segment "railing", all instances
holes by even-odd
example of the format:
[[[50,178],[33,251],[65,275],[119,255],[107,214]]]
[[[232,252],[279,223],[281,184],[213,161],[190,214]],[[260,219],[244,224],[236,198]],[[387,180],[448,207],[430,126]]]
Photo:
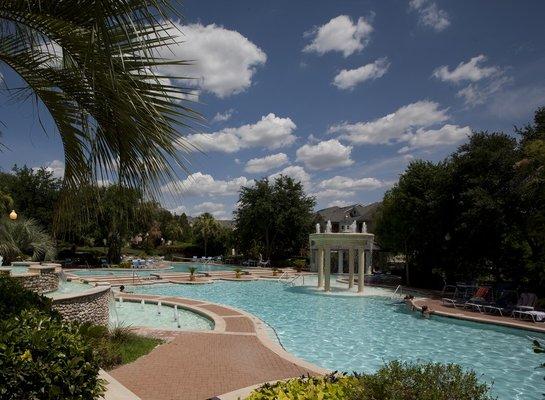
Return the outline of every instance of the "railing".
[[[284,271],[280,276],[278,279],[278,282],[281,282],[284,277],[286,277],[286,280],[289,276],[289,275],[287,271]]]
[[[399,294],[401,297],[401,292],[402,286],[400,285],[398,285],[393,293],[390,298],[392,300],[394,300],[395,299],[398,292],[399,291],[400,293]]]
[[[294,286],[296,280],[300,278],[302,278],[302,284],[304,285],[305,283],[304,278],[305,278],[303,274],[298,274],[289,281],[286,283],[290,285],[290,286]]]
[[[133,269],[132,272],[132,282],[134,286],[135,280],[135,276],[137,279],[139,284],[143,284],[143,282],[139,274]]]

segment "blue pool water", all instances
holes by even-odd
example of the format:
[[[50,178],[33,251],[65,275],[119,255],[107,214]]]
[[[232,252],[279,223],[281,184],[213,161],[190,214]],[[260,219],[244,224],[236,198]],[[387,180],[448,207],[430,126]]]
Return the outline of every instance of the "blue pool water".
[[[465,368],[475,370],[482,380],[492,384],[492,392],[501,399],[542,399],[541,393],[545,392],[544,370],[534,368],[544,360],[532,352],[529,336],[545,339],[544,335],[512,329],[434,316],[429,319],[421,319],[417,313],[406,310],[405,306],[395,306],[388,297],[372,296],[332,296],[319,293],[308,287],[290,287],[274,281],[256,281],[252,282],[219,282],[208,285],[155,285],[130,288],[135,292],[153,294],[182,296],[222,303],[246,310],[262,319],[275,328],[284,347],[296,356],[332,370],[374,372],[387,361],[396,359],[408,361],[430,361],[461,364]]]
[[[109,275],[116,276],[131,276],[135,270],[139,276],[148,276],[153,273],[156,274],[178,272],[189,272],[189,267],[196,267],[199,272],[204,272],[226,270],[234,269],[234,266],[228,265],[218,265],[198,263],[188,262],[182,263],[173,263],[169,269],[146,270],[138,269],[125,269],[127,270],[119,269],[100,268],[92,269],[82,269],[74,270],[66,269],[65,272],[81,276],[105,276]]]

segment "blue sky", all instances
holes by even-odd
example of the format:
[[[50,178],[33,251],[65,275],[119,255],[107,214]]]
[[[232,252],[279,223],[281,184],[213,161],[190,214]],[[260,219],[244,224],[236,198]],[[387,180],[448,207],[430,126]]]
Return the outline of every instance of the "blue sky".
[[[233,1],[187,0],[181,11],[186,18],[179,25],[186,42],[172,49],[171,57],[197,60],[192,68],[161,71],[172,76],[183,74],[195,76],[195,107],[208,118],[208,125],[201,134],[189,135],[188,139],[202,148],[207,154],[191,153],[190,177],[180,175],[185,190],[177,196],[165,195],[162,203],[169,209],[194,215],[207,210],[221,218],[229,218],[237,200],[240,186],[250,184],[253,179],[284,173],[303,181],[308,193],[316,195],[319,208],[334,204],[367,203],[380,200],[410,160],[420,158],[437,161],[449,154],[475,130],[512,132],[514,126],[529,122],[536,107],[545,105],[545,27],[542,22],[545,3],[536,1],[453,1],[431,0],[355,1]],[[0,120],[5,124],[0,140],[7,148],[0,155],[0,169],[9,170],[14,163],[49,167],[60,176],[63,170],[62,145],[45,110],[36,107],[29,101],[22,103],[10,100],[0,93]],[[9,86],[20,84],[12,73],[0,63],[0,71]],[[38,115],[47,132],[41,128]]]

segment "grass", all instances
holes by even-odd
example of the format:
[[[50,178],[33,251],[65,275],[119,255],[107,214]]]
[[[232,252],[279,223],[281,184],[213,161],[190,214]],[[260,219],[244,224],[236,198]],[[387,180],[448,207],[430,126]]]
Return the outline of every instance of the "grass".
[[[120,342],[112,339],[112,344],[114,345],[121,356],[121,362],[119,365],[130,363],[142,356],[147,354],[157,346],[163,343],[163,341],[159,339],[146,337],[131,333],[126,339]]]
[[[110,370],[118,366],[132,362],[151,351],[157,346],[163,343],[163,340],[142,336],[133,332],[127,327],[117,327],[110,331],[103,326],[85,324],[80,327],[80,332],[86,341],[90,343],[97,353],[99,358],[100,366],[106,370]]]

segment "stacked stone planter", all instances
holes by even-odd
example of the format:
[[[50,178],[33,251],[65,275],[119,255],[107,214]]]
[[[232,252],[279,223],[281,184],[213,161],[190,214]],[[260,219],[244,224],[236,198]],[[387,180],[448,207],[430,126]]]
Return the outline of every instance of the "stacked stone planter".
[[[80,293],[76,293],[57,296],[53,299],[53,307],[60,312],[64,319],[71,321],[75,321],[83,323],[89,323],[103,325],[107,325],[109,321],[109,304],[111,296],[111,291],[110,286],[98,286]]]
[[[59,273],[57,273],[54,266],[40,265],[36,263],[26,264],[23,266],[28,266],[28,272],[19,274],[15,274],[11,273],[11,277],[16,280],[19,281],[24,288],[28,289],[40,294],[48,293],[57,290],[59,286]],[[2,268],[2,273],[6,274],[7,273],[12,272],[9,267],[7,268]],[[18,262],[17,266],[22,266],[22,264]],[[13,265],[16,266],[15,262]]]

